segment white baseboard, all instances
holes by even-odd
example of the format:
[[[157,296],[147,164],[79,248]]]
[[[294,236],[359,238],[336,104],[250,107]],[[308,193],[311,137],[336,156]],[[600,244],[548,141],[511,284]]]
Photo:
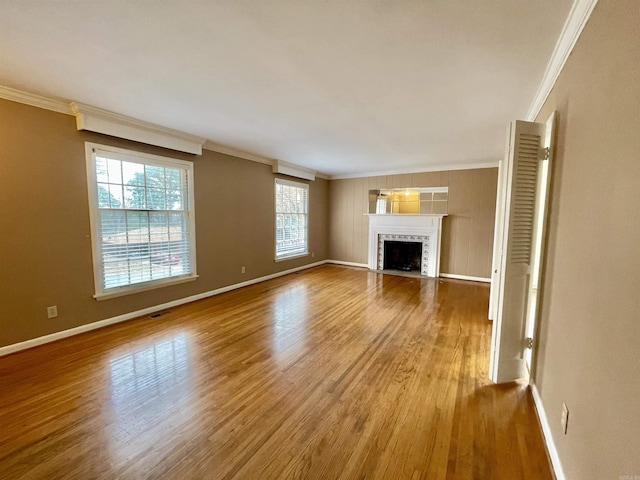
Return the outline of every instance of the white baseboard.
[[[550,457],[555,476],[557,480],[566,480],[561,463],[559,455],[552,436],[550,427],[544,407],[539,393],[535,384],[530,384],[532,395],[539,420],[542,428],[545,444]]]
[[[455,279],[480,282],[487,283],[492,283],[490,278],[461,275],[442,273],[441,272],[440,277]],[[350,262],[331,259],[326,261],[326,263],[333,264],[349,266],[365,268],[369,268],[368,264],[362,263]]]
[[[51,334],[2,347],[0,347],[0,356],[6,355],[90,331],[156,312],[216,295],[272,279],[302,270],[329,263],[327,259],[318,262],[290,269],[265,276],[234,284],[180,299],[128,313],[83,325]]]
[[[487,283],[491,283],[491,279],[490,278],[461,275],[444,273],[440,273],[439,277],[463,280],[481,282]]]
[[[366,268],[368,269],[368,264],[361,263],[349,262],[337,260],[327,260],[327,263],[341,265],[357,267]]]

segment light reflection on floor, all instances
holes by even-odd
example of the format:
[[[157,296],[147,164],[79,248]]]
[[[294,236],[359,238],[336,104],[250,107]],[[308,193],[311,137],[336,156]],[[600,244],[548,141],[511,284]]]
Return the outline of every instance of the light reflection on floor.
[[[112,417],[108,434],[112,457],[116,463],[125,462],[131,457],[132,452],[141,451],[151,448],[156,449],[154,442],[161,439],[166,443],[166,436],[160,434],[168,429],[172,430],[190,417],[191,371],[188,337],[184,332],[174,336],[160,340],[153,344],[110,360],[110,412]],[[164,419],[170,414],[171,425],[165,425]]]
[[[298,284],[277,293],[271,309],[273,321],[272,349],[275,359],[280,363],[284,363],[296,357],[298,353],[303,352],[306,346],[308,314],[307,284]]]

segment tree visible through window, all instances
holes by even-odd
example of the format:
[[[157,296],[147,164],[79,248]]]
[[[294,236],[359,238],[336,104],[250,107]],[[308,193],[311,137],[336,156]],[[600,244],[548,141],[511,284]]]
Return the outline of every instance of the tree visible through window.
[[[88,145],[88,169],[93,239],[96,286],[96,296],[106,295],[117,290],[170,282],[183,277],[195,276],[194,237],[194,225],[192,213],[192,180],[193,172],[191,163],[172,159],[141,154],[124,150]]]
[[[276,259],[300,255],[308,253],[308,188],[307,184],[280,179],[276,179],[275,184],[276,230]]]

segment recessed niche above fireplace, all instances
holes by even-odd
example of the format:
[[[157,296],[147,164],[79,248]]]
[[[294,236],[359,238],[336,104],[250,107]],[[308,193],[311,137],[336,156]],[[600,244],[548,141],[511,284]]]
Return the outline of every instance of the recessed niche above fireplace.
[[[368,214],[439,214],[446,215],[448,211],[448,187],[422,187],[369,190],[369,197]]]

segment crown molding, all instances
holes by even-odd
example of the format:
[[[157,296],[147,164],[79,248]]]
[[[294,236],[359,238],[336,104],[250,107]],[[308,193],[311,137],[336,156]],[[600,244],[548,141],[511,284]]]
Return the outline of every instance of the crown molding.
[[[63,101],[42,96],[26,92],[0,85],[0,98],[49,110],[69,115],[74,115],[68,102]]]
[[[209,140],[206,140],[203,146],[203,150],[204,149],[232,156],[268,165],[273,165],[275,160],[255,154],[223,145],[217,143]]]
[[[0,98],[76,117],[77,130],[87,130],[149,144],[200,155],[203,149],[209,150],[273,166],[277,160],[222,145],[215,142],[179,131],[140,120],[113,112],[77,102],[68,102],[61,100],[49,98],[0,85]],[[312,173],[312,170],[292,164],[286,164]],[[314,172],[317,177],[326,179],[330,176]]]
[[[87,130],[153,145],[194,154],[201,155],[205,139],[147,122],[139,120],[116,113],[73,101],[70,105],[75,116],[78,130]]]
[[[203,144],[203,149],[208,150],[259,163],[273,166],[277,163],[312,173],[317,177],[327,180],[331,177],[325,174],[320,173],[308,168],[266,157],[230,147],[208,140]]]
[[[318,178],[329,180],[400,174],[488,168],[498,167],[498,162],[490,162],[461,165],[442,165],[382,171],[364,172],[342,175],[327,175],[308,168],[255,154],[216,143],[212,141],[106,110],[77,102],[67,103],[63,101],[25,92],[0,85],[0,98],[74,116],[78,130],[87,130],[158,146],[200,155],[204,149],[272,166],[278,165],[297,170],[306,174],[313,173]]]
[[[552,90],[568,58],[572,51],[598,0],[574,0],[573,4],[554,49],[548,64],[541,83],[527,114],[525,119],[529,121],[534,121],[539,113]]]
[[[500,165],[498,160],[493,162],[483,162],[459,165],[450,165],[444,164],[432,166],[415,167],[411,168],[380,171],[356,173],[352,174],[336,175],[329,176],[329,180],[334,180],[371,177],[391,175],[421,173],[449,171],[468,170],[492,168],[496,168]]]

